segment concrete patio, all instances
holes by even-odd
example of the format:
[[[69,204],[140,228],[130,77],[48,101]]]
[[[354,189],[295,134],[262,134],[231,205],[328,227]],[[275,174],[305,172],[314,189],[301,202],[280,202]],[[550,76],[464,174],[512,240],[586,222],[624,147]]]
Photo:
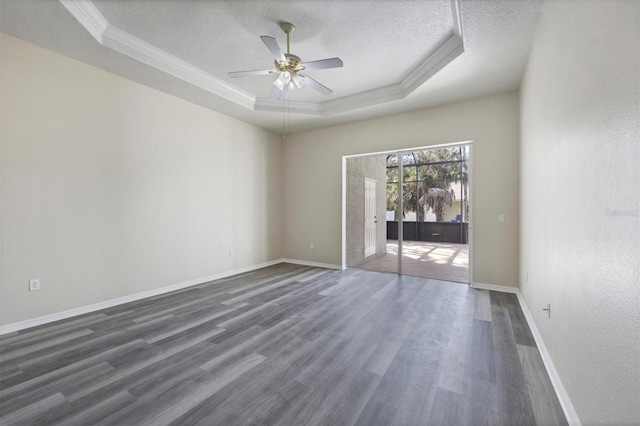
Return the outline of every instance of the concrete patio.
[[[469,283],[469,273],[468,268],[469,260],[468,245],[462,244],[415,241],[403,241],[403,274],[465,283]],[[398,265],[398,242],[394,240],[387,240],[387,253],[358,266],[359,268],[374,271],[397,273]]]

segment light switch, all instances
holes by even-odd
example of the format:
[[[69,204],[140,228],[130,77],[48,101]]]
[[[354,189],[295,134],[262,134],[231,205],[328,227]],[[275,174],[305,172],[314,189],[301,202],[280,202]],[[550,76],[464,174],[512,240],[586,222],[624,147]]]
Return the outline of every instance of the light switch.
[[[505,221],[505,215],[503,214],[499,214],[498,217],[498,222],[500,223],[504,223]]]

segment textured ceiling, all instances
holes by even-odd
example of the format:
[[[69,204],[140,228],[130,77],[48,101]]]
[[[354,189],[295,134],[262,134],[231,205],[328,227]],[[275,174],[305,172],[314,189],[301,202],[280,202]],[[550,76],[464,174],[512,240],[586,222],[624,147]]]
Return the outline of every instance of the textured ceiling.
[[[433,54],[452,33],[455,14],[451,8],[459,4],[465,51],[404,98],[324,116],[291,113],[288,133],[405,111],[518,88],[542,5],[538,0],[482,0],[376,1],[203,1],[93,0],[93,5],[109,24],[187,63],[255,98],[266,98],[271,90],[272,75],[230,79],[225,74],[230,71],[273,68],[273,58],[259,38],[260,34],[274,36],[282,48],[286,49],[285,36],[278,23],[287,20],[297,26],[292,38],[291,51],[307,61],[339,56],[344,62],[344,68],[308,71],[309,75],[335,91],[327,98],[306,87],[287,94],[287,99],[312,104],[357,97],[363,93],[399,83]],[[0,4],[0,30],[4,32],[240,119],[277,132],[282,131],[282,112],[255,111],[240,105],[99,44],[59,2],[42,0],[3,0]]]
[[[335,91],[333,97],[341,97],[397,83],[405,77],[423,61],[427,55],[446,39],[452,27],[450,0],[391,2],[387,0],[310,2],[288,1],[282,2],[248,1],[184,2],[164,3],[160,8],[158,2],[132,1],[93,0],[94,4],[109,23],[178,57],[236,86],[257,97],[267,97],[271,90],[272,75],[231,79],[226,76],[229,71],[273,68],[273,57],[258,36],[269,35],[276,38],[282,49],[286,50],[286,37],[277,23],[283,21],[292,23],[297,27],[292,35],[291,52],[307,61],[339,56],[346,65],[341,69],[307,71],[310,75]],[[305,101],[325,101],[324,97],[308,87],[291,92],[287,99]]]

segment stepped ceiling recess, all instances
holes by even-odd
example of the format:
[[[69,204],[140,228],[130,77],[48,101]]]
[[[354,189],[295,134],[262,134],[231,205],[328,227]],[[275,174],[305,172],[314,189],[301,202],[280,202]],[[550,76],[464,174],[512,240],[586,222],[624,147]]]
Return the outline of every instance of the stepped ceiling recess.
[[[286,113],[287,133],[318,128],[413,110],[519,88],[542,7],[542,0],[418,0],[274,1],[252,0],[233,1],[123,0],[3,0],[0,4],[0,31],[222,113],[279,133]],[[273,68],[274,57],[260,39],[261,34],[273,37],[286,52],[286,36],[279,25],[284,21],[296,25],[291,37],[291,52],[306,61],[336,57],[342,59],[344,67],[304,71],[308,75],[334,91],[327,97],[308,87],[286,91],[283,100],[269,99],[276,75],[271,74],[239,78],[228,78],[227,72]]]

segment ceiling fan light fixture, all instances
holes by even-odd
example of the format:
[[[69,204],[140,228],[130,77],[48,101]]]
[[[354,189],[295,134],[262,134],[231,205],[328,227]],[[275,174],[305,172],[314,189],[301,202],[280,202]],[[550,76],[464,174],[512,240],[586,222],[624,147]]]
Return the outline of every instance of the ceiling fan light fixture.
[[[283,90],[285,85],[280,79],[281,78],[277,78],[273,83],[274,86],[278,88],[278,89],[282,91]]]
[[[273,85],[277,87],[277,88],[281,90],[284,89],[284,83],[280,80],[280,76],[273,81]]]
[[[279,76],[273,83],[279,90],[283,90],[286,85],[288,85],[291,79],[290,74],[287,72],[281,72]]]

